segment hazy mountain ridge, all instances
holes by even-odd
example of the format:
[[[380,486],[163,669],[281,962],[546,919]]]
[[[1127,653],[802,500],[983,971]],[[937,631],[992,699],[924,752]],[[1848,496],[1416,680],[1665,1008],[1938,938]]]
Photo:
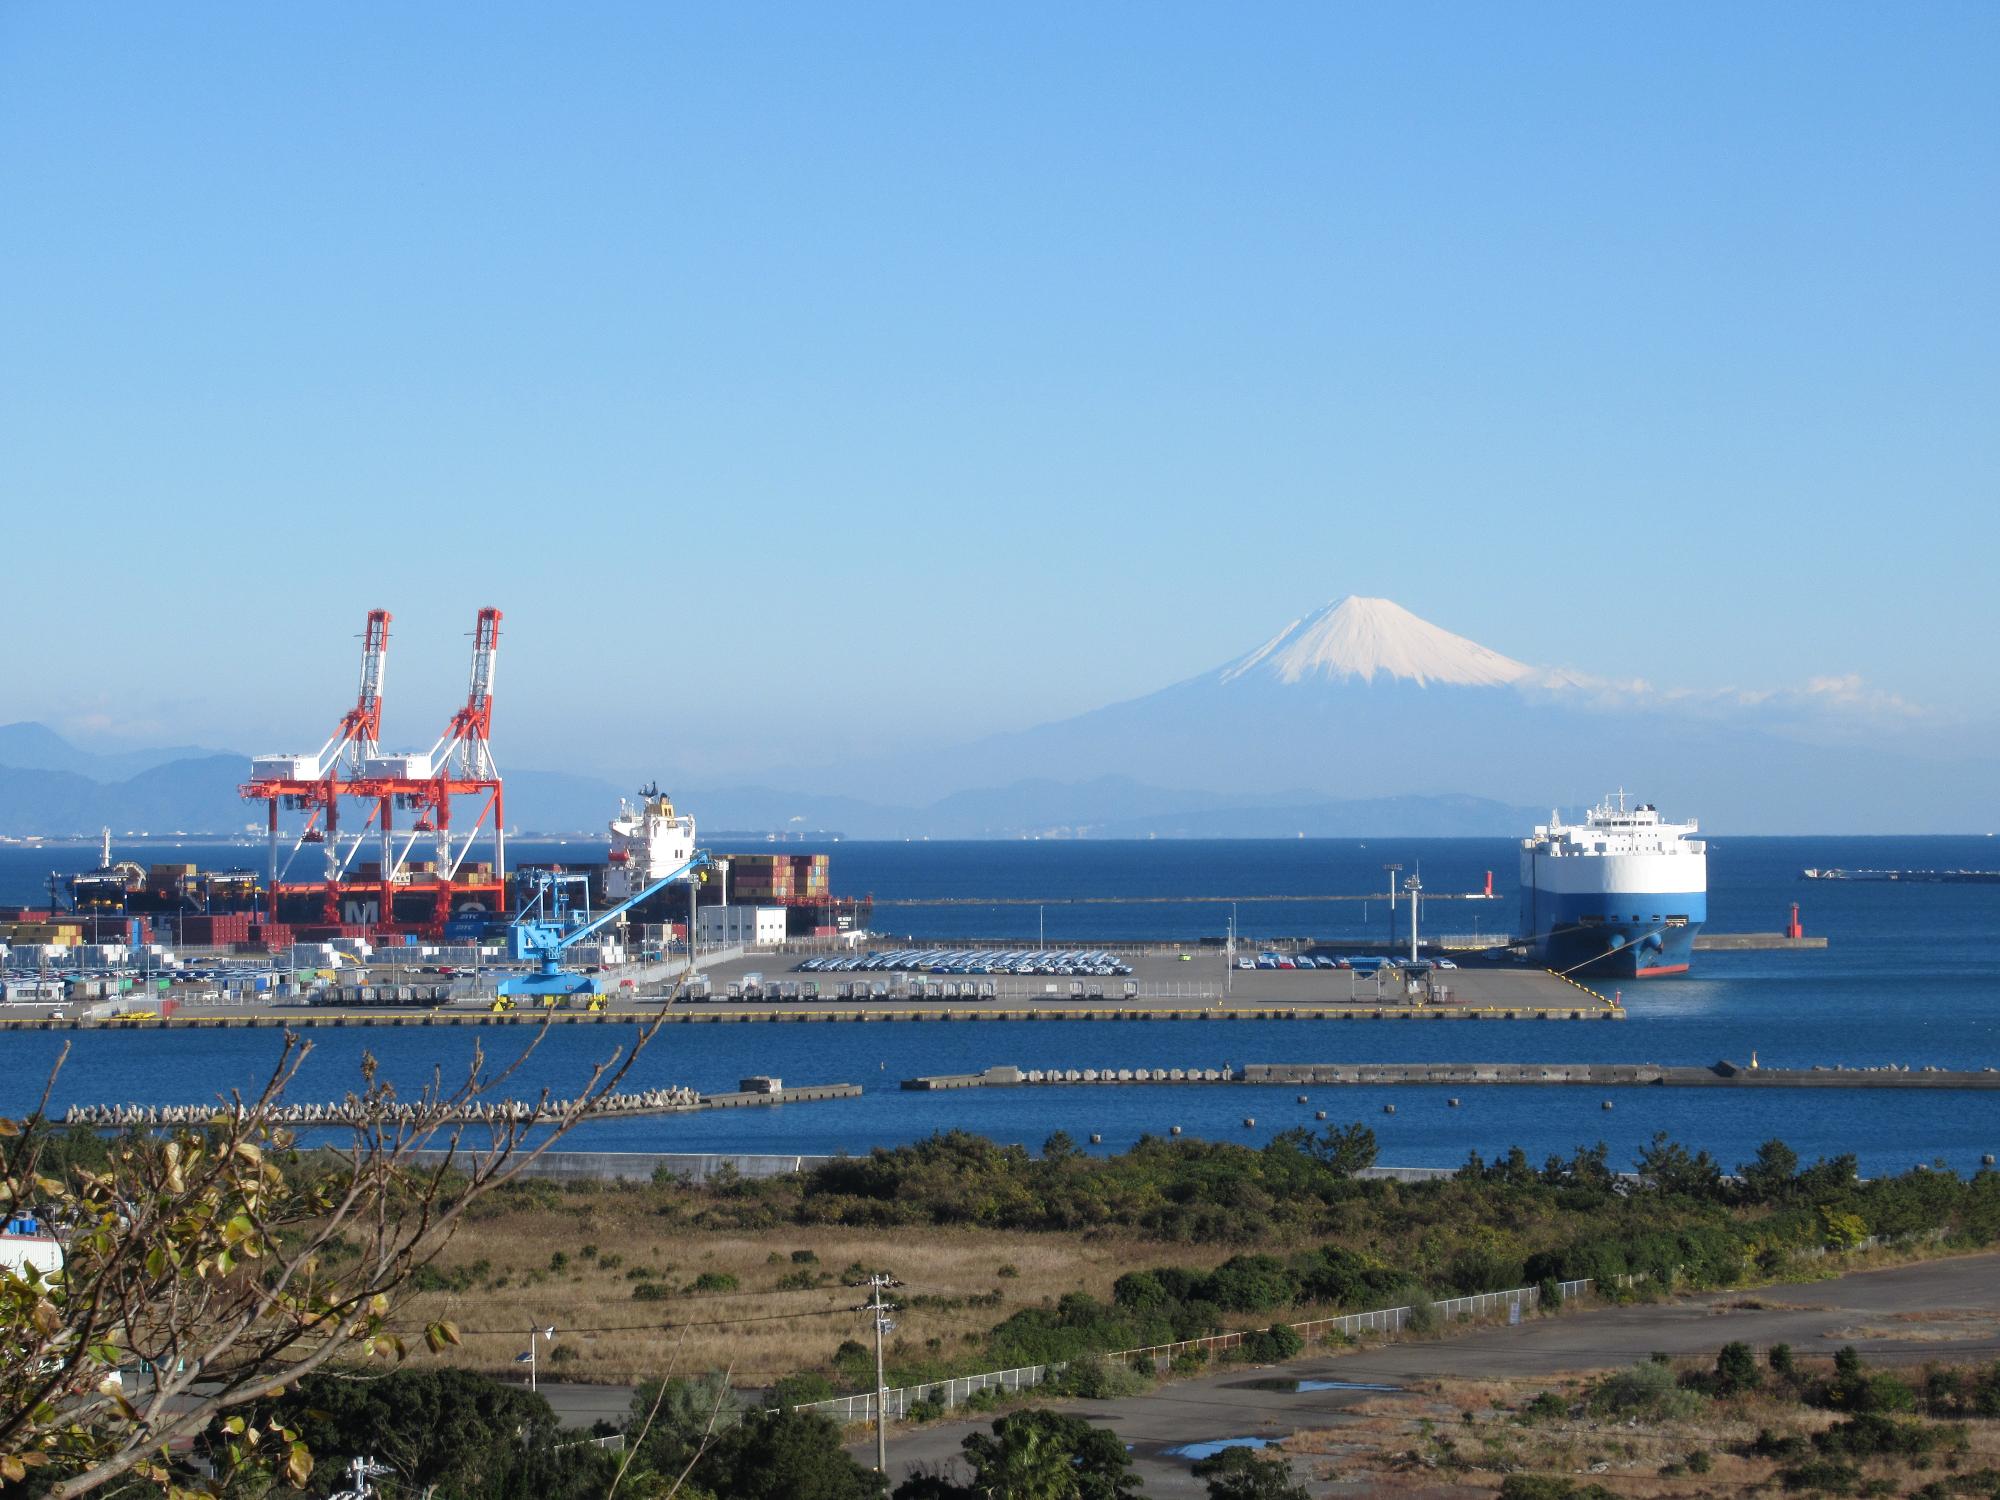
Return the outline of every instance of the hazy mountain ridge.
[[[1820,677],[1782,694],[1655,689],[1643,671],[1615,682],[1524,663],[1423,620],[1387,599],[1343,598],[1313,612],[1227,664],[1126,702],[941,749],[899,751],[769,775],[749,786],[712,777],[681,778],[670,787],[707,827],[838,830],[854,837],[1161,837],[1510,833],[1526,829],[1553,805],[1579,810],[1621,785],[1670,814],[1745,833],[1979,833],[2000,825],[2000,791],[1988,760],[1937,751],[1920,711],[1849,677]],[[239,831],[256,813],[235,795],[248,761],[217,753],[125,752],[125,757],[168,757],[122,780],[103,774],[126,761],[78,749],[39,724],[0,727],[0,833],[77,834],[99,827]],[[630,789],[590,775],[517,769],[506,777],[509,828],[554,832],[599,831]]]
[[[832,830],[857,838],[1166,837],[1509,833],[1522,826],[1528,810],[1461,796],[1335,801],[1295,788],[1273,797],[1152,786],[1120,774],[1078,783],[1036,779],[963,790],[918,807],[839,796],[815,796],[781,788],[683,786],[675,791],[707,828]],[[68,771],[0,766],[0,832],[12,836],[78,837],[108,826],[116,833],[239,835],[257,822],[257,809],[237,795],[248,770],[247,757],[223,754],[171,762],[121,782],[105,783]],[[505,776],[509,828],[540,832],[600,832],[627,790],[600,777],[521,769]]]

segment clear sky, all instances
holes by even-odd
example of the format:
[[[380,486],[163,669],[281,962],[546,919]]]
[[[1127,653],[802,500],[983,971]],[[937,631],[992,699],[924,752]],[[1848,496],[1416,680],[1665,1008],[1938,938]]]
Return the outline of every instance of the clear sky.
[[[1683,686],[1777,687],[1844,672],[1917,700],[2000,710],[1994,570],[2000,448],[2000,6],[1924,5],[1201,5],[111,4],[18,0],[0,8],[0,469],[10,638],[1,717],[250,749],[314,745],[352,693],[354,636],[370,604],[396,612],[387,738],[428,741],[463,688],[465,633],[478,604],[505,608],[499,724],[518,761],[592,769],[723,758],[745,766],[1056,717],[1209,669],[1339,593],[1381,594],[1516,658]]]

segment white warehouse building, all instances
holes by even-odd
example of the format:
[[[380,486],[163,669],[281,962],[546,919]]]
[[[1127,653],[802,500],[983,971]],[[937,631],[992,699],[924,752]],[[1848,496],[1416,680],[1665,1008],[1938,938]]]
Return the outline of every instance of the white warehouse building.
[[[763,907],[731,904],[702,906],[698,909],[697,936],[700,943],[758,946],[781,945],[787,938],[787,913],[783,907]]]

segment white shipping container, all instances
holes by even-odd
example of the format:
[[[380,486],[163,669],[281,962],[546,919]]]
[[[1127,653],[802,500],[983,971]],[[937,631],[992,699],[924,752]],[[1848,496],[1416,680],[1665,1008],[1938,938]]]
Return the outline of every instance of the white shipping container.
[[[770,946],[782,944],[787,936],[787,915],[784,907],[726,906],[702,906],[698,913],[698,937],[701,942]]]

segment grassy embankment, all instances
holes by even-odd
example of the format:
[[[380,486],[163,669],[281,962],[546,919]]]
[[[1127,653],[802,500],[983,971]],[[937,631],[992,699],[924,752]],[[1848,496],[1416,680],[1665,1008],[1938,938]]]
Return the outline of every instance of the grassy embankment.
[[[1524,1285],[1546,1278],[1639,1276],[1651,1288],[1731,1286],[1851,1268],[1855,1246],[1881,1236],[1877,1261],[2000,1243],[2000,1178],[1931,1172],[1861,1184],[1847,1160],[1804,1167],[1775,1147],[1731,1182],[1711,1160],[1663,1142],[1641,1156],[1639,1183],[1619,1182],[1597,1149],[1532,1168],[1516,1153],[1422,1185],[1353,1180],[1373,1151],[1360,1128],[1284,1138],[1265,1148],[1154,1140],[1112,1159],[1078,1156],[1057,1140],[1043,1157],[957,1134],[836,1165],[800,1178],[710,1186],[520,1183],[484,1203],[426,1275],[413,1317],[451,1317],[465,1335],[451,1359],[493,1373],[511,1369],[530,1326],[558,1327],[545,1374],[612,1382],[730,1366],[741,1385],[817,1370],[845,1390],[866,1387],[856,1342],[867,1334],[859,1281],[881,1269],[903,1282],[889,1364],[895,1384],[1408,1301]]]

